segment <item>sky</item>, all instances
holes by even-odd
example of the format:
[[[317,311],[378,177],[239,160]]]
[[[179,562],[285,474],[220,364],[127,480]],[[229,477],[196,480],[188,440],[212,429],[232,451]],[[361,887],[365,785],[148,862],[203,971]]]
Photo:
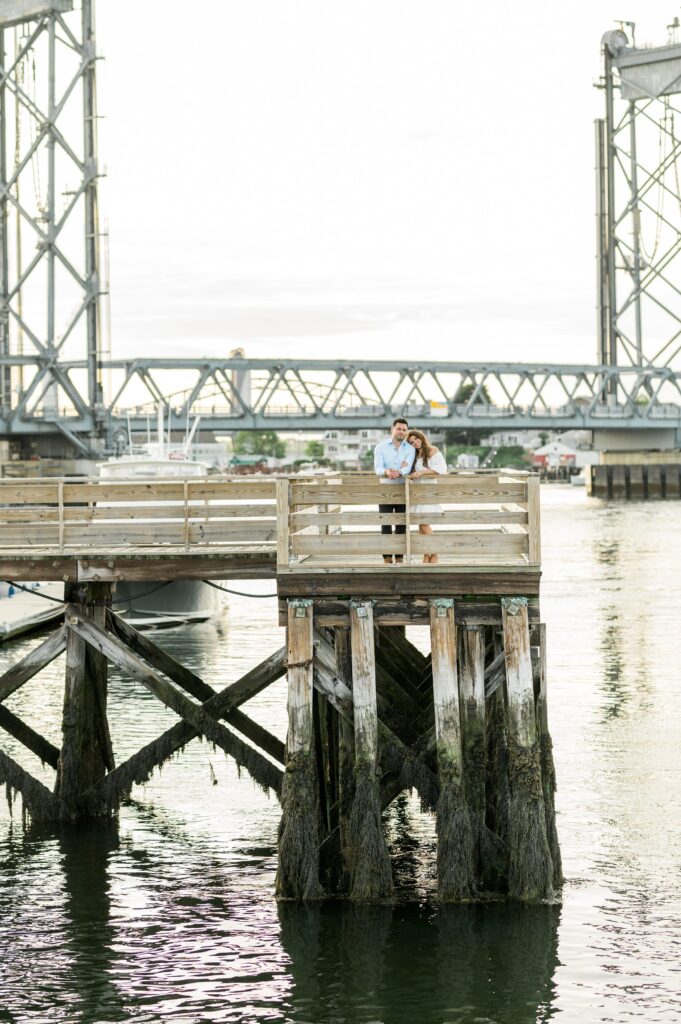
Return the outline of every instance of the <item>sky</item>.
[[[110,237],[111,355],[226,355],[238,345],[252,356],[567,362],[596,362],[593,119],[602,114],[602,93],[593,87],[601,68],[600,38],[620,16],[637,22],[636,43],[663,44],[678,6],[653,0],[595,0],[576,13],[558,4],[410,0],[206,0],[200,5],[153,0],[126,7],[117,0],[97,0],[97,43],[105,59],[99,66],[100,157],[107,169],[101,202]]]

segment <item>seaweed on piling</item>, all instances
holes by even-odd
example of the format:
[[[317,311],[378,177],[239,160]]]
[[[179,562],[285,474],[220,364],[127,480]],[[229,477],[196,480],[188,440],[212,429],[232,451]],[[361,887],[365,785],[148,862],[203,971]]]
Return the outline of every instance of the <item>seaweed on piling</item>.
[[[458,902],[473,899],[476,893],[475,846],[473,829],[459,774],[454,767],[445,763],[440,769],[440,792],[436,809],[436,828],[438,839],[437,864],[439,897],[442,902]]]
[[[553,756],[553,748],[551,736],[547,731],[542,731],[540,738],[540,759],[544,804],[546,819],[546,831],[548,844],[553,864],[553,885],[556,890],[563,884],[562,861],[556,825],[556,819],[554,795],[557,788],[555,766]]]
[[[281,796],[282,812],[278,840],[279,855],[276,882],[276,896],[281,899],[312,900],[322,898],[323,892],[319,880],[319,818],[317,778],[314,754],[302,751],[287,755],[286,767]]]
[[[511,796],[510,805],[508,842],[509,852],[509,895],[513,898],[528,902],[551,902],[554,898],[553,880],[554,868],[547,840],[539,748],[538,743],[528,749],[520,746],[513,738],[509,736],[509,771]]]
[[[349,840],[351,852],[351,868],[350,897],[358,901],[380,899],[391,896],[393,889],[391,864],[382,827],[379,788],[374,767],[368,760],[360,759],[355,764],[355,792],[349,824]]]

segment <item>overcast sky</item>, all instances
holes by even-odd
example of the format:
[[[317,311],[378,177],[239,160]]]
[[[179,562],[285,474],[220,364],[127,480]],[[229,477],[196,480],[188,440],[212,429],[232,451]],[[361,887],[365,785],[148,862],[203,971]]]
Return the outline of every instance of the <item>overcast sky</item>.
[[[602,94],[592,87],[600,72],[600,36],[621,16],[637,21],[637,43],[663,44],[678,5],[649,0],[594,0],[574,14],[566,5],[517,2],[455,3],[451,0],[207,0],[194,6],[174,0],[144,0],[136,5],[98,0],[98,47],[107,60],[99,68],[100,154],[109,171],[103,198],[110,229],[112,354],[224,354],[241,344],[251,356],[338,356],[378,358],[539,360],[547,362],[595,361],[593,118],[602,113]]]

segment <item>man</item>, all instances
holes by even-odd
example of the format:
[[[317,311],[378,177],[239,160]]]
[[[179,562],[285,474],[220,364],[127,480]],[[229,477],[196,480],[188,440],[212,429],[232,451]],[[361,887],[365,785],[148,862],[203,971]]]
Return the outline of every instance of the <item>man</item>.
[[[416,454],[415,450],[406,440],[410,428],[406,419],[399,417],[392,422],[391,437],[377,444],[374,451],[374,468],[377,476],[388,479],[396,488],[403,486],[407,475],[411,472]],[[396,492],[396,502],[379,504],[379,513],[405,513],[406,509],[403,498],[401,502]],[[402,535],[406,534],[406,524],[395,526],[395,535]],[[392,534],[392,526],[384,523],[381,527],[381,534]],[[389,554],[383,554],[384,564],[392,564],[393,556]],[[403,563],[403,555],[395,555],[395,564]]]

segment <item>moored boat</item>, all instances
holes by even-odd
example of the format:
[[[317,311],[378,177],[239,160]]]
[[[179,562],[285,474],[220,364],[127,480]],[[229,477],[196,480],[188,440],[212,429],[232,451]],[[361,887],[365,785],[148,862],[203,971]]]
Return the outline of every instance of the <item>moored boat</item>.
[[[167,628],[187,623],[206,621],[220,610],[224,597],[218,589],[201,580],[171,581],[155,585],[142,582],[118,582],[114,596],[115,610],[139,628]],[[188,459],[190,436],[184,445],[174,448],[165,444],[159,422],[159,441],[135,448],[131,447],[130,453],[112,458],[98,465],[100,482],[131,480],[182,480],[202,478],[208,476],[208,466],[204,463]],[[175,505],[175,501],[161,504]],[[105,502],[102,507],[116,502]]]

